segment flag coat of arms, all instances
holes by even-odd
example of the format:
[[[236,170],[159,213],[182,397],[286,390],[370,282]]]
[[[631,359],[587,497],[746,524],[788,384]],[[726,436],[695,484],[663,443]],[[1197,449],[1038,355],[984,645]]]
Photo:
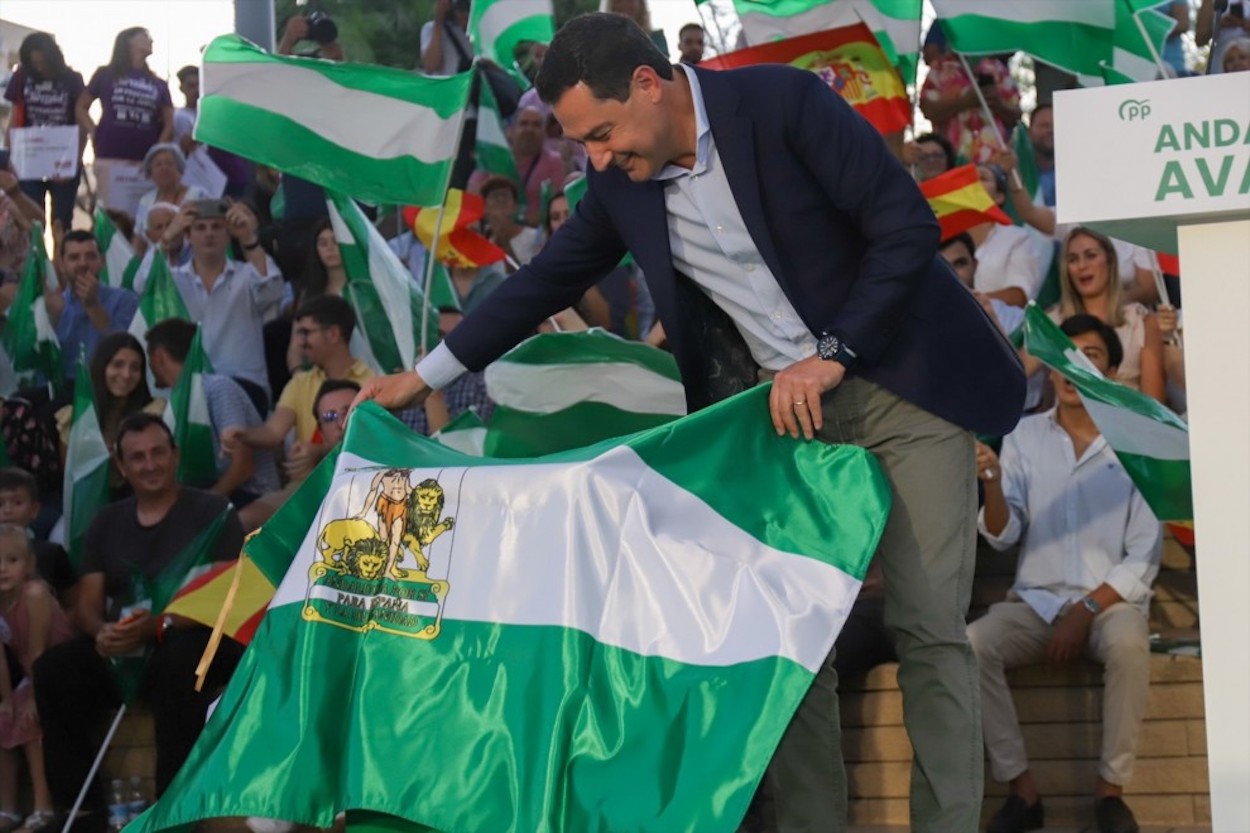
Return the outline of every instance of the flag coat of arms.
[[[809,34],[739,50],[703,62],[699,65],[717,70],[764,63],[788,64],[814,72],[884,135],[904,129],[911,121],[911,103],[901,78],[877,42],[867,24],[859,24]]]
[[[327,490],[295,496],[256,538],[293,541],[288,568],[256,635],[193,752],[161,800],[135,822],[131,833],[154,833],[210,817],[256,815],[328,827],[339,811],[385,814],[391,823],[451,831],[733,830],[741,819],[775,746],[836,638],[881,535],[889,508],[889,487],[870,453],[858,447],[796,442],[776,435],[767,422],[767,388],[760,387],[675,423],[575,452],[508,463],[466,456],[413,433],[370,403],[354,414]]]

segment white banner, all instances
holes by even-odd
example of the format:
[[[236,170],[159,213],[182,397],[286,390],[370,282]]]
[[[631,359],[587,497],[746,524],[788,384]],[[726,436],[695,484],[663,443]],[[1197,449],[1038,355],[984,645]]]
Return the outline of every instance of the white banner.
[[[10,131],[12,145],[11,156],[14,168],[21,180],[48,180],[73,178],[77,173],[80,154],[80,132],[76,125],[63,126],[42,126],[15,128]]]

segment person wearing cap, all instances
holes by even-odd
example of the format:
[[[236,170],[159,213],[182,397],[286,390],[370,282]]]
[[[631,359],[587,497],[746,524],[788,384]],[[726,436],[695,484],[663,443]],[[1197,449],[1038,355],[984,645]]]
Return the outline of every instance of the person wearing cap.
[[[178,144],[166,142],[153,145],[147,152],[143,161],[143,174],[153,184],[153,188],[141,197],[135,214],[135,232],[140,235],[145,234],[148,216],[154,204],[159,202],[180,206],[185,202],[212,197],[198,185],[182,183],[182,177],[186,167],[186,158]]]

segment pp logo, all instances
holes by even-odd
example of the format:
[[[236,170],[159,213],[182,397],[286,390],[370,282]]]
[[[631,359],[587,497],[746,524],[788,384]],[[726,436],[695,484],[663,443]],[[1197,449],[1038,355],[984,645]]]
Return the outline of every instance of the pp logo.
[[[1151,108],[1148,100],[1140,100],[1127,99],[1121,103],[1118,110],[1119,118],[1126,121],[1143,120],[1148,117],[1151,112]]]

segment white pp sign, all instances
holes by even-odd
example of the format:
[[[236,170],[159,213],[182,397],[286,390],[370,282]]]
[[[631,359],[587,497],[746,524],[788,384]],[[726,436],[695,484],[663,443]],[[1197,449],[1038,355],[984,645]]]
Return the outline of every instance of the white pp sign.
[[[43,126],[14,128],[10,132],[12,145],[11,152],[12,165],[21,180],[48,180],[73,178],[77,173],[80,154],[80,131],[76,125],[63,126]]]

